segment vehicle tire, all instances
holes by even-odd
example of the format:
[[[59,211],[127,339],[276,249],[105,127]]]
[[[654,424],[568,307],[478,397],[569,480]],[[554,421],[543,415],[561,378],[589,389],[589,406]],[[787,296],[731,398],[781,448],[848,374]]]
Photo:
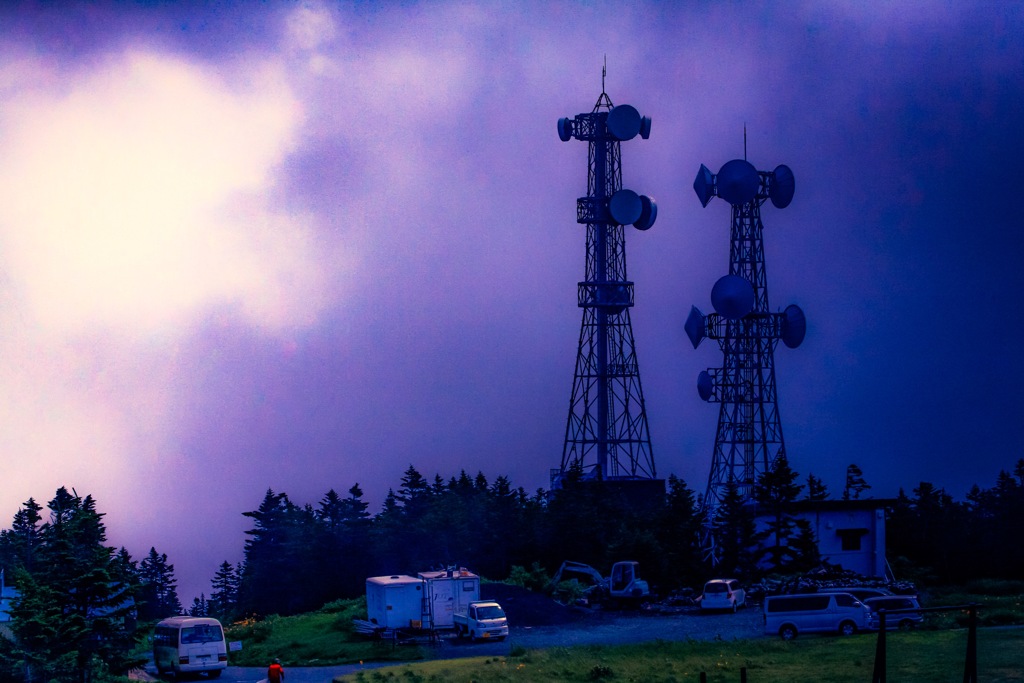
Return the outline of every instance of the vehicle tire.
[[[793,640],[797,635],[797,631],[795,627],[787,624],[781,627],[779,631],[779,635],[783,640],[788,641]]]
[[[469,638],[471,642],[476,642],[476,638],[475,631],[470,631],[469,634]]]
[[[911,630],[914,626],[914,621],[907,619],[903,619],[905,620],[900,621],[898,627],[900,631],[907,631]]]
[[[840,624],[839,629],[839,633],[844,636],[849,636],[853,635],[858,631],[856,626],[853,622],[845,621]]]
[[[732,613],[734,614],[736,613],[738,608],[736,602],[733,602],[732,605]]]

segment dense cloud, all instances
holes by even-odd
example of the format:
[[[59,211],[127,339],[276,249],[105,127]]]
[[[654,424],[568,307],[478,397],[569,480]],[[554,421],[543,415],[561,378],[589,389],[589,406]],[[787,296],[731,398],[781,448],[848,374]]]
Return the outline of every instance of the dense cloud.
[[[718,411],[695,396],[696,374],[721,360],[710,344],[693,352],[681,329],[691,303],[707,310],[710,287],[728,268],[728,208],[717,200],[703,210],[689,188],[700,162],[714,169],[744,153],[762,170],[785,162],[796,172],[797,194],[789,209],[764,211],[771,306],[802,305],[810,323],[804,347],[777,353],[780,406],[791,465],[838,488],[848,463],[858,462],[879,496],[928,479],[960,496],[972,482],[986,484],[1021,455],[1010,428],[1020,410],[1018,358],[1021,222],[1012,204],[1020,183],[1024,13],[1016,6],[935,3],[909,12],[900,4],[694,5],[425,3],[346,6],[280,3],[262,7],[5,8],[0,51],[0,432],[7,463],[0,484],[0,516],[65,484],[97,497],[114,541],[140,556],[153,544],[179,568],[184,601],[204,589],[221,561],[240,559],[245,518],[269,486],[302,503],[359,482],[375,506],[411,462],[427,475],[481,470],[533,491],[560,461],[580,316],[574,301],[585,249],[574,202],[586,189],[586,147],[557,140],[555,121],[593,108],[607,58],[607,94],[653,118],[652,139],[623,144],[624,183],[660,203],[655,228],[627,236],[630,278],[636,282],[634,326],[658,474],[674,473],[704,489]]]

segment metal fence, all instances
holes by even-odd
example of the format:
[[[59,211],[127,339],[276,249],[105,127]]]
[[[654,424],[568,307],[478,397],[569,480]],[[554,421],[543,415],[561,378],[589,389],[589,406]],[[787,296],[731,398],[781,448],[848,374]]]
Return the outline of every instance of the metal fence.
[[[977,619],[978,606],[975,602],[967,605],[933,607],[927,608],[911,608],[890,610],[880,609],[878,613],[879,619],[879,629],[877,641],[872,683],[886,683],[886,654],[887,650],[886,635],[886,620],[888,615],[935,613],[954,611],[967,611],[969,616],[968,623],[968,631],[963,679],[963,683],[978,683],[977,664]]]
[[[977,662],[977,640],[978,606],[975,602],[967,605],[943,606],[924,608],[913,608],[886,610],[882,609],[878,610],[879,625],[872,679],[872,683],[886,683],[886,657],[887,653],[886,626],[887,617],[893,615],[935,613],[955,611],[966,611],[968,615],[968,629],[963,677],[963,683],[978,683]],[[740,669],[740,683],[747,683],[747,672],[745,667]],[[707,683],[707,672],[699,672],[699,683]]]

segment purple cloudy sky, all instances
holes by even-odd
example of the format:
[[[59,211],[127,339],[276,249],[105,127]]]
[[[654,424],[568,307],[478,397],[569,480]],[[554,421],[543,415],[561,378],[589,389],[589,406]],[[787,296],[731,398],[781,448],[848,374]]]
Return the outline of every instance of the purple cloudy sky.
[[[692,350],[682,327],[692,303],[708,312],[711,285],[727,271],[729,208],[718,199],[703,210],[690,185],[701,162],[713,169],[743,154],[743,125],[749,130],[748,157],[762,171],[789,164],[798,182],[791,207],[763,209],[771,306],[801,305],[810,323],[804,346],[776,354],[780,405],[791,462],[804,475],[813,471],[838,495],[848,463],[858,463],[881,497],[928,480],[961,498],[973,482],[988,487],[1024,453],[1020,439],[1024,268],[1020,198],[1024,185],[1024,4],[869,1],[815,3],[147,3],[139,5],[20,3],[0,11],[0,518],[5,525],[29,496],[45,503],[62,484],[97,497],[111,540],[140,558],[154,545],[176,566],[183,602],[204,591],[221,560],[240,561],[248,518],[269,486],[303,504],[360,483],[374,511],[411,463],[426,475],[505,474],[529,491],[548,486],[548,471],[560,463],[580,320],[575,288],[584,271],[584,230],[574,222],[576,197],[586,194],[586,144],[557,140],[556,120],[593,109],[607,55],[607,93],[653,119],[651,139],[623,143],[624,186],[656,198],[660,215],[652,231],[627,233],[629,277],[637,283],[633,322],[658,474],[678,474],[700,492],[705,487],[718,411],[695,394],[696,374],[721,362],[715,344]]]

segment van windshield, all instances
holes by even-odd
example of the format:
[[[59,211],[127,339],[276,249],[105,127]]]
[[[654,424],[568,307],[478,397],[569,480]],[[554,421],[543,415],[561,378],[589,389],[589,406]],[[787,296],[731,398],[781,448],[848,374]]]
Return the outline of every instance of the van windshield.
[[[181,629],[181,644],[197,644],[215,642],[219,642],[223,640],[221,628],[217,625],[211,624],[203,624]]]

